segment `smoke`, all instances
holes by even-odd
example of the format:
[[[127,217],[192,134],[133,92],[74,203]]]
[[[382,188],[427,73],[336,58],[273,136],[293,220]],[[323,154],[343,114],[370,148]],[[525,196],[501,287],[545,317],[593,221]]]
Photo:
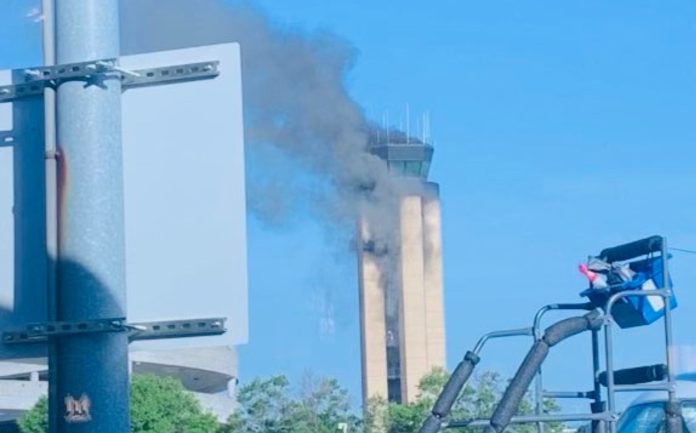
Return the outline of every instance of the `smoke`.
[[[264,14],[250,6],[216,0],[122,0],[122,51],[126,54],[172,49],[226,42],[239,42],[241,46],[244,86],[246,143],[248,152],[248,203],[250,211],[262,220],[274,224],[286,222],[302,207],[312,212],[320,222],[330,226],[329,234],[339,226],[352,232],[359,213],[369,220],[375,234],[382,234],[384,243],[389,243],[393,232],[388,228],[389,213],[400,193],[401,185],[389,174],[385,162],[368,152],[370,125],[360,108],[349,96],[345,87],[345,79],[353,64],[356,51],[344,41],[326,32],[310,33],[274,26]]]

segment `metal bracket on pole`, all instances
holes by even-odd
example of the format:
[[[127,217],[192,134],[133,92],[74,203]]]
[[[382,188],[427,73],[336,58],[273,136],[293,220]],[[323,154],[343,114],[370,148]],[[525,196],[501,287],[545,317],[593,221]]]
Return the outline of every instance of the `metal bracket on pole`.
[[[0,103],[9,102],[23,98],[42,95],[45,88],[56,88],[65,81],[85,79],[108,76],[112,75],[121,79],[123,90],[133,88],[215,78],[219,75],[219,61],[210,61],[175,65],[130,71],[118,66],[117,59],[105,59],[101,60],[75,63],[53,66],[30,68],[24,70],[26,83],[0,86]]]
[[[169,321],[141,322],[128,325],[130,333],[129,338],[130,341],[190,337],[221,335],[226,332],[225,324],[226,318],[209,318],[207,319],[175,320]]]
[[[129,323],[123,318],[112,318],[71,322],[52,322],[27,325],[24,329],[5,332],[2,335],[2,343],[7,344],[16,344],[44,342],[51,338],[90,333],[111,332],[129,332],[129,341],[191,337],[221,335],[225,333],[226,329],[224,325],[226,318],[215,318]]]
[[[24,329],[4,332],[2,336],[2,340],[4,344],[18,344],[27,343],[44,342],[51,337],[59,337],[79,334],[103,332],[121,332],[127,329],[124,318],[112,318],[110,319],[88,320],[76,322],[51,322],[32,324],[27,325]]]
[[[13,145],[14,141],[14,135],[12,131],[0,131],[0,147],[9,147]]]

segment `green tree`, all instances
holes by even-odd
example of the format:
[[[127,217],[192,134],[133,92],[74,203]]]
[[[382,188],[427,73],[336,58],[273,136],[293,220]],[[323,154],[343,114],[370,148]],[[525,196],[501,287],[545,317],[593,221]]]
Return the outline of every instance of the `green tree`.
[[[48,397],[42,396],[32,409],[22,416],[19,420],[18,424],[22,433],[46,433],[48,429]]]
[[[288,416],[292,410],[292,402],[288,395],[289,382],[285,376],[275,376],[265,380],[256,379],[240,388],[237,394],[238,410],[231,415],[226,426],[222,428],[223,433],[286,433],[292,431]]]
[[[356,432],[360,422],[357,416],[352,413],[347,391],[339,386],[335,379],[317,378],[307,375],[298,391],[292,392],[286,376],[276,376],[265,380],[257,379],[240,388],[237,397],[238,409],[230,418],[227,424],[220,429],[224,433],[336,433],[340,425],[345,424],[349,432]]]
[[[199,403],[193,395],[185,392],[180,382],[172,378],[165,378],[152,375],[138,375],[133,378],[131,386],[131,432],[136,433],[216,433],[218,424],[214,415],[203,411]]]
[[[349,432],[354,432],[361,421],[351,411],[350,399],[348,392],[340,386],[337,380],[332,378],[317,378],[311,375],[305,375],[297,398],[293,417],[295,421],[294,433],[336,433],[338,426],[344,424]]]
[[[132,380],[131,387],[131,433],[216,433],[218,426],[216,418],[211,414],[204,412],[195,398],[190,394],[185,392],[180,382],[172,378],[167,378],[150,375],[135,375]],[[19,420],[19,425],[21,433],[46,433],[47,429],[48,407],[46,398],[41,398],[38,403]]]
[[[368,403],[366,412],[365,427],[366,433],[414,433],[418,431],[422,423],[429,414],[436,399],[450,375],[442,369],[435,369],[421,380],[419,387],[419,394],[415,402],[405,405],[374,400]],[[489,418],[501,397],[504,390],[504,383],[497,373],[486,372],[478,376],[472,383],[465,386],[453,407],[450,418],[455,419]],[[532,414],[534,406],[528,395],[521,403],[517,413],[526,415]],[[533,425],[520,425],[515,427],[515,433],[531,433],[536,431]],[[559,409],[553,400],[548,400],[545,406],[546,412],[552,412]],[[562,431],[561,425],[550,424],[547,428],[548,433],[556,433]],[[480,431],[473,428],[463,428],[454,431],[461,433],[472,433]]]

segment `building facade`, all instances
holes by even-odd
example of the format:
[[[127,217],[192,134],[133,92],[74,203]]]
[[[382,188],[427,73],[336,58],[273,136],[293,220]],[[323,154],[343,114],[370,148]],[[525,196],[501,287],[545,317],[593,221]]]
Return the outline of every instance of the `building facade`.
[[[395,143],[389,142],[372,144],[371,152],[387,162],[390,173],[398,183],[398,197],[387,209],[389,229],[385,228],[384,222],[368,217],[361,218],[358,225],[358,255],[361,325],[363,395],[364,401],[374,398],[382,398],[393,402],[410,403],[417,398],[419,381],[435,367],[445,367],[445,337],[443,303],[442,260],[439,189],[437,184],[427,181],[433,150],[430,145],[418,141],[405,140]]]

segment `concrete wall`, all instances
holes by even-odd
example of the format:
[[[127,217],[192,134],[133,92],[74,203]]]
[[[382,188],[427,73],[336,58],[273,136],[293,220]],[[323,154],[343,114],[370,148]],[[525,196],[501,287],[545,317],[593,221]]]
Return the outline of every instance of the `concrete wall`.
[[[385,291],[378,257],[373,252],[365,250],[365,244],[371,239],[369,224],[365,219],[361,219],[358,224],[359,235],[357,240],[359,276],[361,345],[362,349],[362,375],[363,397],[364,402],[373,397],[387,399],[387,394],[386,324],[385,309]]]
[[[395,211],[393,223],[398,230],[398,242],[388,251],[365,251],[364,245],[379,235],[370,232],[368,222],[363,219],[358,224],[358,244],[363,380],[363,396],[366,402],[369,397],[387,397],[386,327],[385,300],[396,299],[398,307],[398,336],[401,389],[401,401],[408,404],[417,398],[419,381],[435,367],[445,367],[445,338],[442,263],[441,215],[437,184],[424,184],[424,189],[403,198]]]
[[[430,369],[437,367],[446,367],[446,359],[444,305],[442,256],[441,213],[439,197],[434,193],[424,196],[422,210],[423,218],[424,260],[424,295],[426,322],[428,364]]]
[[[424,286],[424,258],[422,208],[421,196],[408,196],[403,199],[400,206],[400,268],[401,292],[400,325],[401,371],[401,390],[402,402],[407,403],[414,401],[418,392],[418,385],[421,378],[429,371],[427,347],[427,331],[426,310]]]

